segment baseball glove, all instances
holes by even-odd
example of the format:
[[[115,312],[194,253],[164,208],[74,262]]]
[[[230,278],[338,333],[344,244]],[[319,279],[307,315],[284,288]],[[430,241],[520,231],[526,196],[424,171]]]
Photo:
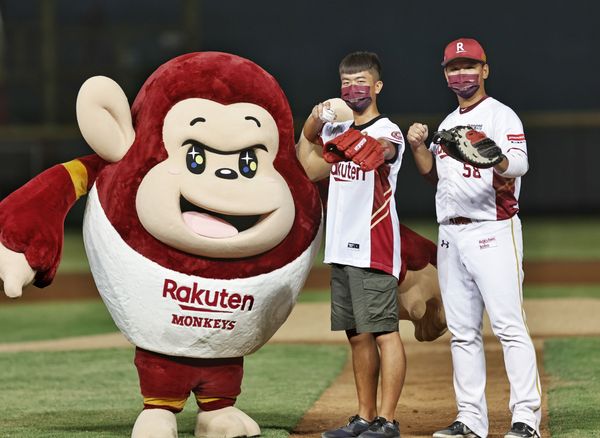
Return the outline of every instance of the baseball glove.
[[[440,145],[445,153],[453,158],[478,168],[489,168],[501,162],[503,157],[502,151],[493,140],[487,137],[485,133],[476,130],[468,126],[457,126],[447,130],[442,130],[434,133],[432,141]]]
[[[323,157],[330,163],[339,161],[344,158],[351,160],[357,164],[365,171],[374,170],[385,162],[382,145],[375,139],[367,135],[363,135],[360,131],[350,128],[345,132],[326,143],[323,149]]]

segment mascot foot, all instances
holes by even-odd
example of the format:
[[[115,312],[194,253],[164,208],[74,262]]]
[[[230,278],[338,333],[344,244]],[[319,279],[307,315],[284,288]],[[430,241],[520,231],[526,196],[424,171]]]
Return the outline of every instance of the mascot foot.
[[[140,413],[134,425],[132,433],[132,438],[177,438],[178,436],[175,414],[167,410],[161,409],[146,409]]]
[[[212,411],[201,411],[198,413],[195,431],[195,438],[223,438],[246,437],[254,437],[260,435],[260,429],[257,423],[246,414],[240,410],[234,407],[228,407]]]

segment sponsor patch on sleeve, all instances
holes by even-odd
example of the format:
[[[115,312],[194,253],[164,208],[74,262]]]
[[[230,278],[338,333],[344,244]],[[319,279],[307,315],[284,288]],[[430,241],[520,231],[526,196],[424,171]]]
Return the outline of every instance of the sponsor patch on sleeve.
[[[399,131],[393,131],[390,136],[400,144],[404,143],[403,142],[403,136],[401,132]]]
[[[507,140],[511,142],[512,143],[524,143],[525,141],[525,137],[524,133],[520,133],[522,134],[507,134]]]

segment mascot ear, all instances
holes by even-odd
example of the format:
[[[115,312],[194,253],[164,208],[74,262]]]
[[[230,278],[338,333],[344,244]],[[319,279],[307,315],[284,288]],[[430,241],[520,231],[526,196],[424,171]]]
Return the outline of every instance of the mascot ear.
[[[76,105],[77,120],[81,132],[86,141],[95,152],[103,159],[110,162],[116,162],[122,159],[134,141],[135,137],[129,104],[126,96],[120,86],[113,80],[103,76],[95,76],[85,81],[78,94]]]

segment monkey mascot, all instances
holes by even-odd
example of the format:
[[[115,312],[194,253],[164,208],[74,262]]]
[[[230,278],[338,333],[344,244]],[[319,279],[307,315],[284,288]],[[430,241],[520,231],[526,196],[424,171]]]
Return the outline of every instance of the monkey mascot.
[[[131,108],[120,86],[106,77],[96,76],[83,83],[77,99],[77,120],[83,136],[95,153],[49,168],[0,202],[0,276],[6,296],[17,298],[28,283],[42,288],[52,282],[61,258],[65,215],[80,196],[88,194],[83,229],[85,247],[96,285],[116,325],[136,348],[134,360],[145,406],[133,426],[132,437],[177,437],[176,413],[181,411],[191,391],[199,406],[195,430],[196,437],[259,436],[261,428],[248,415],[233,406],[240,391],[244,358],[265,344],[290,314],[320,243],[322,214],[319,193],[296,158],[291,112],[285,95],[273,77],[251,61],[225,53],[203,52],[182,55],[160,66],[144,83]]]

